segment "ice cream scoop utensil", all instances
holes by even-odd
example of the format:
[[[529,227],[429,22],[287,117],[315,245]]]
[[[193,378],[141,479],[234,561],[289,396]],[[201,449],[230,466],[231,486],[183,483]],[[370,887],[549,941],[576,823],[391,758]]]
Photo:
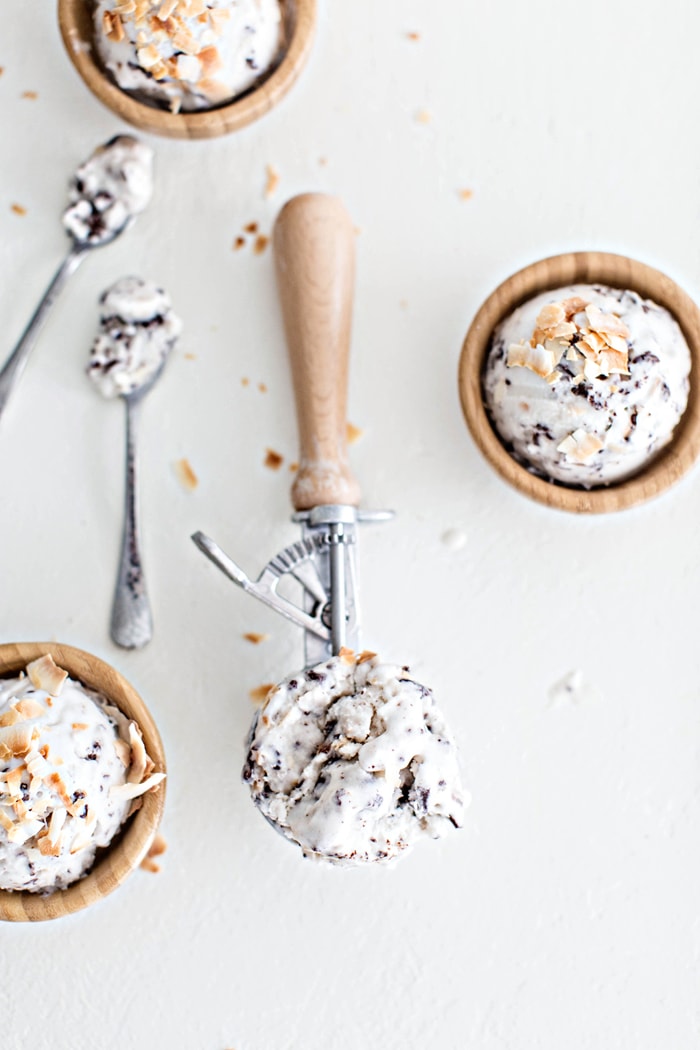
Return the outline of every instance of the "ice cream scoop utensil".
[[[362,520],[383,520],[390,514],[366,515],[359,513],[360,488],[350,469],[347,452],[347,389],[355,263],[355,230],[348,214],[339,199],[321,194],[306,194],[290,199],[279,215],[273,232],[276,270],[295,396],[300,445],[299,466],[292,488],[292,501],[305,538],[324,537],[317,561],[319,575],[330,600],[326,614],[331,633],[331,646],[306,633],[306,666],[314,665],[344,647],[359,647],[359,620],[356,590],[356,523]]]
[[[142,402],[158,380],[165,366],[165,358],[160,366],[147,382],[128,393],[120,394],[126,405],[126,468],[124,514],[120,559],[112,607],[110,633],[112,640],[121,647],[126,649],[143,648],[152,638],[152,615],[144,576],[140,546],[138,515],[137,471],[137,436]]]
[[[31,351],[34,347],[40,332],[52,308],[68,279],[77,269],[89,250],[100,247],[112,242],[118,236],[131,224],[133,218],[129,217],[123,226],[113,232],[106,238],[96,243],[80,242],[73,239],[72,247],[57,271],[19,340],[0,372],[0,418],[11,394],[23,371]]]
[[[292,488],[293,520],[301,524],[303,541],[284,550],[269,562],[255,583],[203,533],[194,534],[193,541],[230,579],[304,629],[306,667],[314,666],[344,647],[359,649],[359,624],[355,559],[357,522],[386,521],[392,512],[364,512],[357,508],[361,492],[348,464],[346,405],[354,268],[354,228],[339,199],[319,194],[307,194],[292,199],[281,211],[274,230],[276,266],[295,395],[300,439],[300,465]],[[303,587],[303,609],[277,594],[277,584],[289,573]]]
[[[212,540],[201,531],[193,534],[192,539],[198,548],[230,579],[258,599],[304,629],[316,635],[326,643],[330,638],[330,631],[321,618],[328,599],[320,581],[313,559],[319,544],[311,539],[299,542],[282,551],[267,564],[256,581],[251,581],[242,569]],[[303,611],[293,603],[277,594],[277,587],[283,576],[288,573],[292,574],[315,600],[315,613],[311,615]]]

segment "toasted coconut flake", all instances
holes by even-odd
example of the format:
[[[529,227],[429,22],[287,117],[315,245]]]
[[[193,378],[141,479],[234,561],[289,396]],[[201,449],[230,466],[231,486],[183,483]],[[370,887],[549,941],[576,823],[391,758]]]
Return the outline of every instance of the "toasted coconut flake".
[[[185,457],[175,462],[174,466],[175,472],[183,488],[192,491],[198,486],[199,482],[198,478],[191,465]]]
[[[364,431],[350,422],[347,422],[346,427],[346,436],[348,444],[352,445],[358,442],[363,435]]]
[[[117,43],[124,39],[124,33],[123,24],[120,15],[115,12],[104,11],[102,21],[102,27],[104,35],[109,39]]]
[[[114,747],[117,755],[124,767],[128,767],[131,760],[131,749],[128,743],[120,738],[116,738],[114,741]]]
[[[269,695],[276,687],[276,683],[265,683],[249,691],[250,698],[254,704],[259,706],[265,703]]]
[[[182,22],[171,36],[172,44],[175,50],[183,52],[187,54],[197,55],[199,49],[199,45],[193,35],[189,32]]]
[[[270,448],[266,449],[266,454],[264,462],[264,466],[272,470],[279,470],[285,458],[280,454]]]
[[[54,771],[43,778],[43,782],[55,792],[69,811],[74,804],[72,799],[68,792],[62,779],[58,773]]]
[[[209,22],[214,32],[217,36],[221,36],[225,29],[225,23],[229,21],[231,16],[231,10],[224,8],[210,8],[207,13]]]
[[[52,813],[49,824],[48,833],[48,837],[52,845],[57,845],[59,837],[67,816],[67,811],[63,808],[55,808]]]
[[[142,68],[148,71],[155,69],[161,62],[161,55],[157,48],[153,44],[149,44],[144,47],[138,48],[137,53],[137,59]]]
[[[626,358],[628,354],[628,343],[625,337],[606,333],[606,342],[611,349],[621,354],[624,354]]]
[[[127,777],[127,782],[134,783],[140,783],[146,774],[149,761],[141,732],[135,721],[130,721],[129,726],[130,758],[130,765]]]
[[[33,731],[32,727],[24,723],[11,726],[0,728],[0,758],[19,757],[26,755],[31,747],[33,736]]]
[[[258,645],[269,639],[270,635],[266,634],[254,632],[247,632],[242,635],[243,639],[255,645]]]
[[[176,11],[178,4],[178,0],[163,0],[157,13],[157,18],[162,21],[166,21]]]
[[[32,777],[37,778],[41,780],[51,772],[51,767],[44,756],[39,752],[35,751],[30,751],[27,756],[26,761],[26,767]]]
[[[573,322],[567,321],[562,321],[553,327],[547,330],[548,339],[561,341],[566,343],[570,343],[571,339],[577,332],[577,327]]]
[[[588,301],[578,296],[573,296],[562,301],[561,305],[564,311],[566,320],[571,320],[576,314],[584,312],[587,305],[588,305]]]
[[[45,706],[33,697],[25,697],[14,705],[14,710],[20,715],[23,720],[29,720],[39,717],[45,713]]]
[[[142,868],[152,873],[158,873],[161,867],[155,862],[154,858],[163,854],[167,848],[167,844],[162,835],[156,834],[152,844],[141,864]]]
[[[14,725],[20,721],[20,716],[15,708],[10,708],[0,716],[0,728]]]
[[[46,654],[27,665],[26,669],[30,682],[36,690],[44,690],[50,693],[55,690],[54,695],[58,696],[58,692],[68,675],[58,668],[50,654]]]
[[[536,319],[536,323],[539,328],[544,329],[552,328],[566,319],[564,309],[562,303],[552,303],[544,306],[540,311]]]
[[[90,844],[97,819],[96,814],[89,810],[87,817],[83,819],[75,821],[79,825],[78,830],[72,841],[70,849],[71,855],[79,852]]]
[[[587,358],[595,360],[600,353],[607,345],[606,340],[599,334],[591,330],[583,330],[582,339],[575,345]]]
[[[369,661],[373,659],[377,656],[376,652],[365,650],[358,655],[356,660],[357,664],[361,664]]]
[[[7,829],[7,836],[8,840],[18,845],[22,845],[31,838],[41,832],[44,828],[43,821],[37,819],[35,820],[28,820],[20,824],[13,824],[11,828]]]
[[[617,374],[629,374],[628,365],[628,354],[614,349],[606,349],[600,356],[600,366],[602,375]]]
[[[13,213],[19,216],[24,216],[27,214],[27,210],[24,206],[17,203],[12,203],[10,207]]]
[[[21,764],[8,772],[5,776],[7,791],[10,796],[21,796],[21,784],[26,773],[26,767]]]
[[[42,855],[48,856],[59,857],[61,850],[59,841],[52,841],[48,833],[47,833],[38,837],[36,845]]]
[[[264,253],[268,246],[269,242],[269,237],[262,234],[259,234],[256,239],[253,246],[253,254],[258,255]]]
[[[125,801],[139,797],[160,784],[165,778],[165,773],[161,772],[156,772],[139,783],[129,782],[119,785],[114,785],[109,789],[111,797],[115,798],[121,801]]]
[[[0,826],[8,833],[14,826],[14,821],[11,819],[6,810],[5,807],[0,807]]]
[[[580,464],[586,463],[604,447],[604,443],[601,438],[580,428],[566,438],[557,446],[557,450],[564,454],[571,461]]]
[[[202,77],[198,83],[197,87],[200,92],[207,95],[212,104],[216,104],[227,101],[229,97],[229,89],[224,83],[216,80],[211,77]]]
[[[280,178],[279,172],[269,163],[266,167],[266,182],[264,194],[265,198],[269,199],[273,196],[279,186]]]
[[[525,342],[511,344],[508,348],[507,367],[524,367],[534,372],[541,377],[544,378],[552,372],[558,363],[559,359],[551,349],[546,349],[540,342],[534,347]]]
[[[349,648],[345,647],[341,647],[338,654],[340,660],[344,663],[350,664],[355,662],[355,655],[353,650]]]
[[[613,314],[605,314],[599,307],[594,304],[589,304],[585,310],[586,316],[592,329],[604,335],[613,335],[628,339],[630,334],[627,325],[618,317]]]
[[[26,671],[32,684],[37,689],[44,690],[54,697],[59,696],[64,682],[68,677],[68,672],[57,666],[51,654],[46,654],[27,665]]]

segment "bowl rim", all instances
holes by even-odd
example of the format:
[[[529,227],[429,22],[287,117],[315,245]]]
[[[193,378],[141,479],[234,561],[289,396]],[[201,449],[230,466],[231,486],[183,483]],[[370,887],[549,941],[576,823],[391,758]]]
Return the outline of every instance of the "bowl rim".
[[[0,921],[41,921],[58,918],[76,912],[105,897],[120,885],[145,857],[152,843],[161,820],[165,802],[165,781],[144,795],[142,807],[126,822],[115,845],[106,849],[88,874],[64,889],[56,890],[46,896],[26,891],[0,891]],[[142,733],[147,752],[155,764],[155,772],[165,771],[166,767],[162,742],[154,721],[143,700],[126,679],[111,665],[84,650],[59,643],[0,643],[0,678],[22,670],[32,660],[49,653],[58,665],[89,687],[101,692],[127,716],[137,722]]]
[[[292,33],[281,60],[274,70],[257,85],[229,103],[208,110],[174,113],[141,101],[122,90],[104,70],[95,55],[91,33],[88,39],[82,28],[92,17],[85,0],[58,0],[58,20],[63,43],[72,63],[86,85],[100,101],[124,120],[141,130],[172,138],[195,139],[216,137],[238,130],[258,119],[274,107],[285,96],[296,81],[308,59],[313,41],[317,17],[317,0],[283,0],[293,4],[294,13]]]
[[[458,382],[462,409],[469,431],[484,457],[504,480],[528,497],[549,507],[575,513],[604,513],[623,510],[653,498],[677,482],[692,467],[700,453],[700,311],[694,301],[674,280],[655,268],[623,255],[597,251],[576,251],[550,256],[525,266],[503,281],[483,302],[472,322],[463,343],[459,361]],[[495,327],[522,303],[547,290],[582,283],[630,289],[666,308],[679,323],[691,353],[690,391],[686,408],[670,442],[650,462],[633,476],[612,485],[588,490],[576,489],[538,477],[516,461],[501,442],[492,425],[485,407],[482,392],[483,365]]]

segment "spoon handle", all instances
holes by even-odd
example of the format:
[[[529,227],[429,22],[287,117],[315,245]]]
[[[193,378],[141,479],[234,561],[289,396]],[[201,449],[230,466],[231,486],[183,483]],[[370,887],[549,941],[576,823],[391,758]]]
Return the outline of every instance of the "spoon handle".
[[[73,247],[56,272],[43,297],[39,303],[18,342],[0,372],[0,417],[3,412],[12,391],[23,371],[27,360],[42,327],[67,280],[76,270],[86,253],[85,248]]]
[[[136,467],[137,460],[136,453],[137,430],[140,408],[140,401],[126,399],[126,470],[124,516],[121,552],[112,608],[110,634],[113,641],[122,648],[129,649],[143,648],[152,638],[152,618],[142,565],[138,529],[138,509]]]

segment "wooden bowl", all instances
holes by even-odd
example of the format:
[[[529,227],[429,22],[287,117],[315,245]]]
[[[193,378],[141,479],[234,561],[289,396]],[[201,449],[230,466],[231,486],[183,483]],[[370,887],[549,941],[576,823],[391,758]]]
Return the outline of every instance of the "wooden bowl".
[[[316,24],[316,0],[284,0],[283,13],[286,28],[287,42],[281,61],[262,82],[231,102],[205,111],[173,113],[166,108],[138,100],[118,87],[113,79],[103,68],[93,47],[92,5],[86,0],[59,0],[58,7],[59,24],[65,47],[74,66],[93,94],[123,120],[144,131],[173,138],[196,139],[217,137],[242,128],[267,113],[285,96],[297,79],[309,56]]]
[[[88,874],[65,889],[54,891],[45,897],[38,893],[0,891],[0,921],[39,921],[57,918],[75,912],[101,899],[118,887],[143,860],[153,840],[162,816],[165,798],[165,781],[143,796],[143,805],[126,823],[112,846],[98,853],[98,859]],[[31,661],[47,653],[51,654],[57,664],[85,685],[98,691],[119,708],[126,717],[135,721],[141,729],[147,753],[155,764],[155,771],[165,771],[165,761],[162,743],[155,724],[144,703],[127,681],[110,665],[79,649],[55,643],[16,643],[0,645],[0,678],[15,675]]]
[[[481,306],[464,340],[459,367],[459,389],[463,411],[469,430],[484,456],[504,479],[527,496],[548,506],[576,513],[600,513],[620,510],[653,498],[680,479],[691,467],[700,453],[700,314],[697,306],[675,282],[657,270],[627,257],[607,253],[587,251],[563,254],[538,261],[517,272],[500,285]],[[601,284],[634,291],[667,309],[679,323],[689,347],[692,358],[688,404],[669,444],[633,477],[605,487],[584,490],[545,480],[531,473],[511,456],[495,432],[486,411],[482,393],[482,372],[494,329],[521,304],[544,291],[578,283]]]

